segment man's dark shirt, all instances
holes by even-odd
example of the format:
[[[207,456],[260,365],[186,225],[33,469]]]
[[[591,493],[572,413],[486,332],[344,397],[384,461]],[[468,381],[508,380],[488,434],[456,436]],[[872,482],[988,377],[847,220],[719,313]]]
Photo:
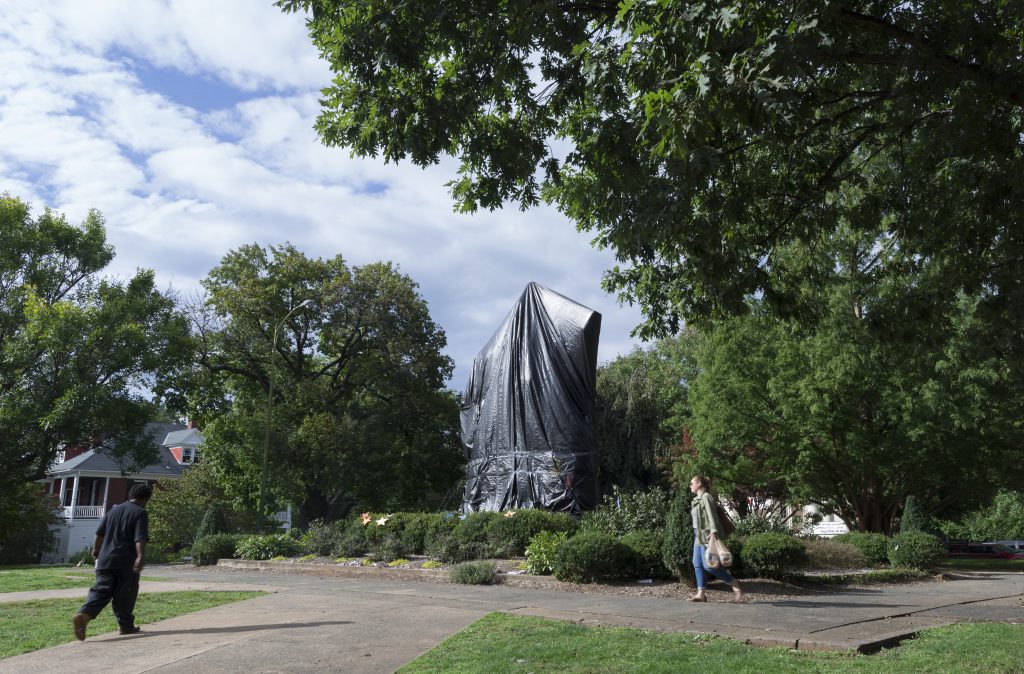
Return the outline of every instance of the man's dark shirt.
[[[148,514],[144,508],[130,501],[113,507],[105,514],[96,532],[103,539],[96,565],[96,569],[117,569],[132,568],[137,556],[135,542],[148,541]]]

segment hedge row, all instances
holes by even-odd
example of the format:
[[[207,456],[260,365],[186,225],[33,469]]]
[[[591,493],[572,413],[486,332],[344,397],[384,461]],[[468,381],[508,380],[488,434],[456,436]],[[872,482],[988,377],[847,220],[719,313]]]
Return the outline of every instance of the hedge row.
[[[685,510],[685,503],[674,504],[665,533],[640,529],[621,536],[593,529],[577,533],[577,522],[567,515],[538,510],[522,510],[511,513],[474,513],[464,516],[448,513],[423,513],[369,514],[333,523],[314,522],[306,532],[257,536],[214,534],[200,538],[191,548],[195,564],[212,564],[219,558],[268,559],[301,555],[344,557],[368,556],[375,561],[388,562],[419,553],[449,563],[526,555],[528,568],[534,574],[550,573],[563,580],[582,582],[631,578],[685,577],[692,573],[687,559],[692,546],[692,535],[683,524],[675,523]],[[803,539],[777,532],[763,532],[747,536],[735,535],[725,542],[734,555],[733,573],[780,578],[808,565],[818,568],[849,568],[888,561],[898,567],[928,569],[945,554],[941,542],[929,533],[917,532],[898,534],[890,540],[880,534],[850,533],[830,539]]]
[[[196,564],[211,564],[218,558],[269,559],[279,556],[311,555],[337,557],[368,556],[376,561],[390,561],[411,555],[422,554],[451,563],[477,559],[522,556],[531,540],[541,532],[574,534],[578,523],[569,515],[538,510],[520,510],[501,513],[480,512],[463,516],[452,513],[422,513],[368,514],[330,523],[314,521],[304,533],[275,534],[260,536],[217,534],[202,537],[193,545],[192,555]]]

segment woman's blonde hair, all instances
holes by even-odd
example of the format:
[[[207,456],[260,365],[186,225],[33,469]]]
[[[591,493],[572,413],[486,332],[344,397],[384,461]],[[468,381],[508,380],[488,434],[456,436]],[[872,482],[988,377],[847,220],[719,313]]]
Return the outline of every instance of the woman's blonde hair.
[[[703,490],[710,492],[710,482],[706,476],[698,474],[693,476],[693,479],[697,480]]]

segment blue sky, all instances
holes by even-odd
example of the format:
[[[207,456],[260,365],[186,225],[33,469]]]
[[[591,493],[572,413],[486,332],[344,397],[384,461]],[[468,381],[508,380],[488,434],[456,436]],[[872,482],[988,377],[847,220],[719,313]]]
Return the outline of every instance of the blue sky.
[[[516,207],[476,215],[455,214],[444,183],[454,177],[456,161],[449,159],[430,169],[349,157],[346,150],[321,147],[313,130],[319,90],[331,77],[305,35],[302,15],[285,15],[270,4],[239,0],[107,0],[101,3],[55,0],[42,3],[0,0],[0,179],[0,189],[30,202],[36,211],[48,206],[64,213],[70,221],[81,221],[91,207],[101,210],[117,254],[111,273],[124,276],[141,267],[155,269],[160,284],[187,295],[198,290],[198,280],[230,250],[246,243],[266,245],[288,241],[311,256],[330,257],[341,253],[352,266],[390,259],[417,282],[436,322],[445,329],[456,370],[449,387],[463,390],[474,358],[529,281],[537,281],[602,313],[600,360],[607,361],[635,346],[628,332],[641,320],[638,309],[621,306],[599,288],[602,271],[615,263],[610,252],[594,250],[566,219],[547,206],[521,213]]]

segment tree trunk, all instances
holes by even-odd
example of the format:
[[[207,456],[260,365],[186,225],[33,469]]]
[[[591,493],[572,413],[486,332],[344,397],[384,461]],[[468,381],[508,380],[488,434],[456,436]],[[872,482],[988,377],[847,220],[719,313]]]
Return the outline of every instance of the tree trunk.
[[[302,529],[306,529],[310,522],[319,519],[328,519],[330,512],[330,503],[326,497],[322,493],[317,490],[308,490],[305,501],[299,506],[296,526]]]

